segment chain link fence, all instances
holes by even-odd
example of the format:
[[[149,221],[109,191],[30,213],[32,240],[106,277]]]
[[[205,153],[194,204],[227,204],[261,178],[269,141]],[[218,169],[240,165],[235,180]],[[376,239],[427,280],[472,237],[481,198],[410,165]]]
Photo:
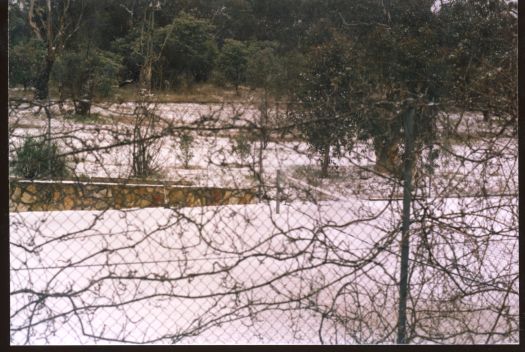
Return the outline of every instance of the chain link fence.
[[[10,191],[10,331],[11,344],[394,344],[398,331],[403,200],[403,179],[379,169],[373,140],[356,142],[348,152],[332,149],[327,174],[323,176],[322,159],[299,134],[287,103],[260,102],[209,104],[159,103],[153,95],[136,102],[93,105],[90,116],[79,119],[70,103],[11,100],[9,122],[11,168]],[[436,116],[436,138],[432,145],[417,145],[409,223],[409,251],[406,313],[406,343],[485,344],[519,342],[517,140],[514,126],[473,113],[440,113]]]

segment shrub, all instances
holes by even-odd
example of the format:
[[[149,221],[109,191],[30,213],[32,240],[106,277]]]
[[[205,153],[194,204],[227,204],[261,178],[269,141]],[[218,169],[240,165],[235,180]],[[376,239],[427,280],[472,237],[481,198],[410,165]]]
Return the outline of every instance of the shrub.
[[[132,177],[143,178],[155,177],[160,175],[161,169],[158,160],[162,140],[156,137],[155,127],[159,122],[159,117],[153,113],[151,109],[148,105],[147,101],[143,100],[135,107],[134,115],[133,134],[131,147],[132,167]]]
[[[232,146],[232,151],[237,154],[240,158],[242,163],[245,163],[251,154],[251,151],[252,147],[251,142],[246,134],[238,133],[240,134],[235,135],[232,140],[233,145]]]
[[[33,85],[36,78],[42,67],[45,55],[45,47],[43,47],[42,43],[35,39],[31,39],[29,40],[10,47],[9,58],[9,86],[13,87],[21,83],[25,89]]]
[[[12,161],[13,172],[15,175],[29,179],[46,178],[62,178],[68,175],[66,161],[64,157],[60,156],[59,150],[57,145],[53,143],[48,143],[45,139],[41,138],[29,137],[17,152],[15,157]]]
[[[180,144],[180,156],[183,162],[185,168],[189,168],[189,163],[193,155],[191,148],[194,140],[191,134],[187,133],[182,133],[179,140]]]
[[[218,58],[218,67],[223,76],[230,82],[233,84],[237,93],[239,85],[245,82],[246,78],[246,74],[248,50],[245,44],[239,41],[231,39],[226,39],[223,47],[221,53]]]

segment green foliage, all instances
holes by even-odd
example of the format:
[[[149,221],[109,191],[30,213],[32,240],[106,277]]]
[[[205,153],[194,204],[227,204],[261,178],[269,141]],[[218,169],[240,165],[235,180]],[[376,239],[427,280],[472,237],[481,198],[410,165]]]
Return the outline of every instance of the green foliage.
[[[94,49],[86,49],[86,52],[76,52],[68,51],[59,57],[54,66],[52,74],[52,79],[61,89],[63,94],[75,100],[86,97],[90,99],[96,97],[106,98],[112,94],[112,87],[118,83],[118,74],[121,67],[120,62],[121,58],[117,55],[113,53]]]
[[[246,83],[252,87],[261,88],[277,96],[294,95],[295,91],[311,89],[302,85],[304,80],[311,72],[311,57],[316,49],[339,42],[350,47],[352,57],[348,64],[352,72],[352,103],[354,107],[364,106],[367,113],[354,119],[359,125],[359,135],[367,138],[386,133],[400,133],[399,124],[387,125],[384,120],[393,119],[399,106],[376,105],[380,100],[398,104],[410,97],[417,97],[422,106],[426,102],[486,111],[494,115],[516,115],[517,27],[515,2],[504,0],[454,0],[443,2],[439,11],[432,10],[433,0],[330,0],[278,0],[265,1],[243,0],[190,0],[161,3],[161,11],[153,10],[149,1],[128,1],[106,0],[104,7],[73,1],[65,19],[68,28],[74,28],[82,8],[83,14],[79,31],[58,35],[68,39],[64,50],[60,44],[50,59],[62,61],[62,67],[53,73],[55,81],[77,86],[67,87],[68,95],[82,96],[93,87],[93,95],[106,96],[117,81],[130,80],[138,82],[147,57],[153,54],[152,81],[154,88],[172,87],[181,84],[209,80],[212,71],[235,85]],[[37,68],[45,66],[45,40],[39,44],[27,21],[27,7],[11,1],[9,7],[10,57],[10,84],[39,85],[32,82],[35,76],[42,76],[38,81],[47,82],[46,70]],[[428,110],[418,114],[419,121],[416,125],[420,132],[432,130],[433,111]],[[56,20],[52,24],[55,36],[59,34],[60,18],[65,2],[51,2]],[[44,2],[37,2],[37,26],[43,26],[46,21]],[[100,62],[90,62],[82,57],[97,57]],[[101,66],[109,67],[109,74],[99,70]],[[95,67],[92,75],[103,79],[92,79],[89,67]],[[91,46],[90,54],[85,56],[86,46]],[[305,61],[309,61],[310,68],[303,68]]]
[[[187,133],[182,133],[179,138],[179,145],[180,151],[179,155],[182,161],[185,168],[188,168],[192,157],[193,157],[192,147],[194,140],[193,136],[191,134]]]
[[[111,44],[111,51],[117,54],[122,58],[121,63],[121,69],[119,73],[119,78],[124,81],[125,80],[139,81],[140,69],[144,62],[144,56],[140,53],[138,44],[140,32],[134,29],[133,29],[123,37],[115,39]]]
[[[12,87],[21,84],[26,88],[32,86],[37,76],[42,69],[45,58],[45,48],[43,44],[35,39],[31,39],[14,45],[9,52],[9,85]]]
[[[254,12],[252,2],[251,0],[224,0],[224,7],[221,12],[214,9],[214,12],[218,14],[215,16],[214,23],[217,28],[217,38],[219,42],[223,41],[226,38],[234,38],[241,41],[246,41],[252,38],[256,33],[256,29],[258,17]],[[218,4],[216,8],[223,4]]]
[[[295,117],[299,127],[312,147],[320,153],[329,153],[331,145],[336,148],[332,149],[337,152],[342,147],[347,145],[353,134],[355,124],[351,117],[353,107],[351,103],[353,97],[351,92],[352,72],[349,65],[351,54],[347,41],[340,36],[331,41],[313,48],[309,53],[305,71],[300,75],[300,83],[295,92],[295,98],[301,106]]]
[[[218,51],[212,32],[214,27],[205,19],[198,19],[190,15],[183,13],[173,21],[173,23],[157,30],[155,34],[155,45],[158,54],[162,47],[160,66],[166,71],[162,76],[175,77],[185,76],[188,79],[198,82],[207,80],[214,66]]]
[[[18,176],[29,179],[48,178],[62,178],[68,175],[68,172],[65,158],[61,156],[57,145],[49,142],[42,138],[38,138],[30,137],[25,140],[23,145],[17,152],[15,157],[12,161],[13,173]]]
[[[300,76],[302,72],[304,72],[306,65],[306,58],[304,54],[299,51],[292,51],[282,55],[280,59],[280,68],[281,72],[277,81],[278,85],[275,85],[276,93],[284,95],[286,97],[293,96],[294,92],[300,83]]]
[[[277,53],[278,44],[274,42],[265,41],[263,42],[252,42],[249,47],[249,53],[247,69],[247,74],[246,72],[248,83],[253,87],[259,87],[267,89],[271,91],[276,91],[278,87],[280,87],[282,79],[281,75],[282,71],[282,64],[280,58]]]
[[[45,49],[45,57],[41,69],[38,73],[33,81],[33,85],[35,89],[35,98],[40,99],[45,99],[49,98],[49,81],[52,68],[56,59],[70,43],[70,41],[74,36],[81,22],[83,9],[83,2],[73,1],[48,1],[47,3],[42,1],[31,1],[30,3],[25,1],[12,1],[11,6],[13,25],[13,44],[18,44],[18,40],[29,32],[31,37],[41,42]],[[22,17],[25,21],[19,21]]]
[[[516,4],[500,0],[457,0],[443,5],[438,15],[443,51],[443,58],[450,75],[449,93],[456,106],[468,109],[482,111],[492,116],[505,116],[517,117],[517,29]]]
[[[104,118],[98,113],[90,113],[89,116],[76,114],[77,113],[71,113],[73,114],[68,114],[64,115],[64,119],[66,119],[77,122],[84,123],[96,124],[97,123],[102,123],[104,122]]]
[[[16,2],[8,2],[8,19],[9,41],[10,49],[19,44],[23,42],[27,42],[32,36],[31,30],[27,24],[26,15],[19,6]]]
[[[251,154],[252,146],[249,136],[245,133],[237,133],[232,139],[232,151],[237,154],[240,158],[242,163],[245,163]]]
[[[237,90],[239,85],[245,82],[246,78],[246,72],[248,61],[248,49],[245,44],[239,41],[231,39],[226,39],[218,59],[217,65],[219,70],[227,81],[233,84]]]

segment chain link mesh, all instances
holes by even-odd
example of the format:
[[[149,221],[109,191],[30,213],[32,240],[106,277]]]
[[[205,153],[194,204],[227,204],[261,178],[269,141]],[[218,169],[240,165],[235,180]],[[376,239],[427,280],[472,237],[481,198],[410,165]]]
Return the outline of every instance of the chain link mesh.
[[[300,138],[289,121],[286,104],[186,104],[158,103],[152,97],[136,103],[94,105],[90,121],[68,118],[68,102],[38,105],[13,99],[10,108],[10,151],[13,161],[26,139],[49,136],[67,162],[67,177],[54,177],[44,174],[29,180],[14,174],[10,181],[10,310],[11,344],[260,344],[364,344],[395,343],[399,300],[399,273],[403,183],[395,177],[376,170],[373,143],[359,142],[348,152],[334,156],[327,177],[322,177],[317,154]],[[518,255],[517,140],[512,134],[492,133],[495,129],[476,114],[443,114],[438,115],[439,156],[431,158],[429,150],[421,150],[416,171],[410,222],[409,284],[407,310],[407,336],[409,343],[518,343]]]

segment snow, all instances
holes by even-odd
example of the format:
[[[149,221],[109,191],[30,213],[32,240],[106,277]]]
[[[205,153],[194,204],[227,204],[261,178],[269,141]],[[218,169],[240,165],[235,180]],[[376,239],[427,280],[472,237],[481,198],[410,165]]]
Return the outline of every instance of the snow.
[[[384,329],[384,325],[395,324],[396,300],[397,246],[393,245],[387,250],[377,251],[378,246],[391,238],[390,230],[396,226],[401,204],[357,200],[282,204],[280,214],[275,214],[275,204],[172,209],[158,208],[100,212],[74,211],[11,214],[11,242],[20,245],[11,247],[11,292],[21,290],[29,284],[32,290],[53,293],[79,292],[70,297],[49,297],[43,305],[52,312],[40,312],[33,317],[34,324],[49,314],[66,314],[67,320],[56,318],[56,334],[52,334],[44,321],[36,326],[30,343],[86,343],[108,342],[79,335],[78,319],[82,320],[87,334],[100,334],[107,338],[139,343],[168,343],[172,334],[199,333],[182,339],[180,343],[319,343],[320,315],[310,308],[297,309],[298,303],[292,297],[318,291],[308,302],[325,309],[333,304],[337,291],[346,285],[360,296],[360,309],[379,316],[360,332],[362,341],[343,334],[344,340],[336,340],[335,330],[342,328],[325,321],[324,342],[372,343],[385,338],[392,343],[392,334]],[[460,264],[472,268],[478,277],[460,277],[466,289],[475,282],[497,282],[505,272],[513,276],[517,269],[517,233],[512,233],[512,213],[499,211],[494,222],[502,227],[489,237],[478,227],[476,233],[486,241],[484,252],[491,254],[481,262],[472,257],[467,236],[455,235],[456,244],[439,243],[440,235],[435,235],[435,254],[438,260],[465,252]],[[419,294],[423,297],[418,305],[421,311],[447,296],[450,282],[433,283],[427,272],[415,273],[411,280],[414,288],[423,281]],[[11,296],[11,328],[25,325],[32,311],[22,308],[32,296],[21,292]],[[469,224],[488,222],[486,218],[494,203],[479,207],[486,200],[474,199],[467,205],[473,212]],[[446,219],[462,207],[461,200],[447,199],[440,218]],[[471,306],[477,306],[490,315],[483,293],[464,299]],[[357,298],[348,293],[343,308],[352,310]],[[219,325],[200,333],[198,321],[204,326],[218,318]],[[23,343],[24,330],[11,333],[15,343]],[[517,315],[517,294],[509,302],[509,309]],[[489,293],[494,302],[500,302],[501,294],[496,291]],[[235,288],[248,290],[237,295],[228,293]],[[373,299],[381,301],[381,312],[374,312],[378,307]],[[254,307],[244,308],[250,301]],[[71,314],[73,304],[77,311]]]
[[[116,118],[133,114],[136,103],[94,106],[92,111],[106,117],[95,124],[85,124],[61,118],[51,119],[52,137],[57,140],[63,152],[78,152],[69,160],[75,175],[93,177],[125,178],[131,175],[132,145],[113,146],[130,139],[133,127],[130,120],[119,122]],[[207,134],[192,132],[194,139],[190,149],[192,156],[189,161],[189,167],[185,169],[177,135],[161,137],[150,146],[154,165],[162,179],[189,182],[197,186],[250,187],[254,185],[252,168],[257,168],[259,141],[251,141],[249,156],[244,159],[234,151],[234,144],[230,137],[219,133]],[[509,184],[517,185],[517,139],[501,136],[497,138],[482,138],[472,141],[451,142],[438,148],[441,152],[436,162],[438,173],[431,179],[424,182],[432,182],[431,188],[439,192],[448,186],[441,181],[450,178],[450,174],[456,174],[459,189],[468,188],[471,194],[484,188],[495,193],[510,193]],[[150,108],[161,118],[178,126],[191,126],[205,117],[210,117],[213,126],[233,125],[240,127],[247,122],[256,123],[258,116],[254,106],[245,107],[233,104],[184,104],[166,103],[162,104],[151,104]],[[309,149],[307,143],[295,141],[281,142],[270,141],[263,151],[264,173],[262,177],[272,184],[278,169],[292,177],[301,168],[316,169],[319,157]],[[37,114],[20,109],[10,121],[15,127],[10,137],[11,155],[20,145],[25,135],[45,135],[47,121],[43,113]],[[341,170],[348,170],[347,177],[371,167],[376,162],[371,143],[356,143],[352,152],[333,158],[333,162]],[[440,123],[458,124],[458,133],[485,133],[495,128],[484,122],[480,114],[466,113],[461,116],[454,114],[440,116]],[[380,177],[375,179],[372,174],[372,180],[366,181],[378,184],[375,188],[383,190],[389,188]],[[491,155],[498,156],[483,163],[475,162]],[[193,127],[205,127],[207,122],[200,122]],[[446,138],[451,131],[443,130],[442,134]],[[15,122],[24,127],[16,127]],[[459,156],[469,158],[464,161]],[[271,114],[275,119],[276,111]]]
[[[11,343],[16,344],[180,343],[187,344],[259,343],[298,344],[340,343],[391,343],[395,342],[401,201],[401,184],[373,173],[375,157],[369,141],[357,143],[352,151],[332,159],[337,166],[329,179],[317,179],[318,157],[304,142],[272,140],[263,151],[263,179],[271,200],[256,204],[185,208],[158,208],[94,211],[23,212],[10,214],[11,296]],[[518,315],[517,140],[506,136],[450,142],[440,146],[434,175],[418,179],[413,209],[411,252],[411,306],[418,312],[417,343],[485,343],[488,335],[496,343],[518,342]],[[159,174],[167,181],[185,181],[195,186],[256,187],[253,170],[258,161],[258,140],[252,141],[249,154],[245,159],[235,152],[230,133],[193,133],[190,168],[184,168],[177,135],[156,139],[152,148]],[[112,146],[129,138],[132,125],[123,118],[132,113],[137,104],[124,103],[92,109],[105,118],[96,124],[85,124],[60,118],[52,119],[52,133],[64,153],[79,152],[68,160],[76,176],[126,178],[131,174],[131,145]],[[181,125],[244,126],[257,120],[255,107],[190,104],[159,104],[151,107],[166,121]],[[11,156],[27,135],[43,135],[48,121],[35,111],[18,112],[15,122],[11,116],[10,152]],[[457,116],[448,117],[459,122],[459,132],[487,132],[478,115],[468,114],[461,119]],[[282,193],[276,195],[276,170],[281,170]],[[275,200],[280,197],[279,212]]]

